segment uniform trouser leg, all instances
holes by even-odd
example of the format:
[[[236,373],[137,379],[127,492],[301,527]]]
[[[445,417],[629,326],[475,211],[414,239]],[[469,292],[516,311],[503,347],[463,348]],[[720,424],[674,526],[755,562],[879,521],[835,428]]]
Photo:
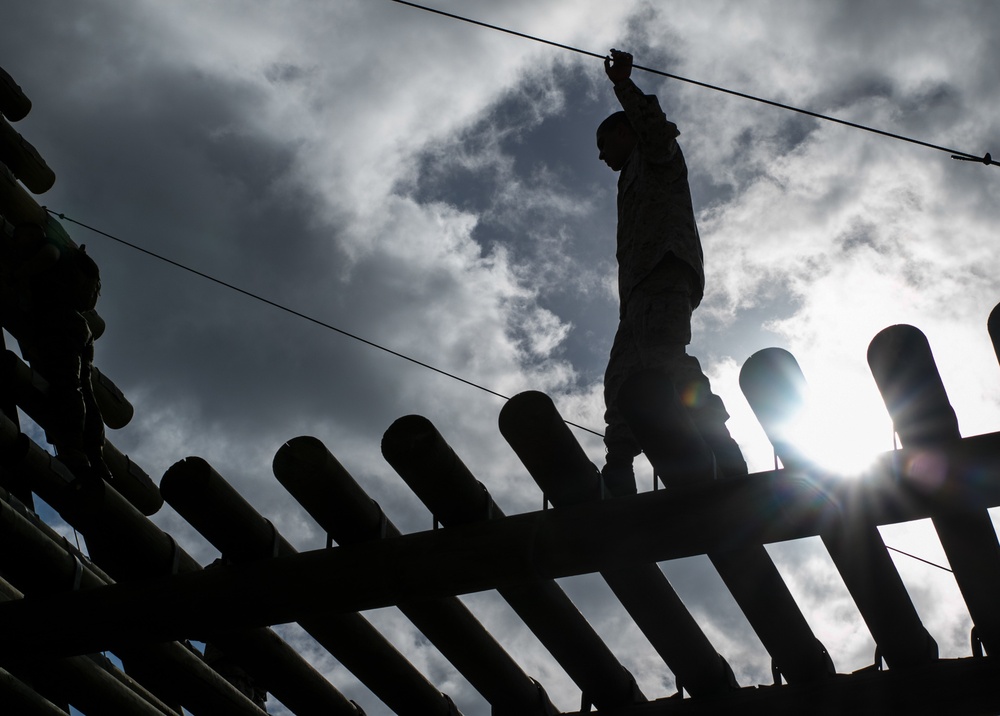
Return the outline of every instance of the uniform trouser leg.
[[[681,359],[666,368],[668,374],[674,384],[681,402],[686,408],[701,436],[715,456],[717,468],[721,477],[741,477],[747,475],[747,466],[739,446],[731,436],[726,426],[729,415],[721,399],[712,392],[709,380],[704,374],[698,359],[685,353]]]
[[[729,416],[720,398],[711,391],[710,383],[696,358],[685,353],[690,339],[691,301],[689,288],[675,262],[668,261],[659,267],[632,292],[616,333],[605,377],[607,463],[604,472],[606,485],[615,494],[635,493],[632,459],[642,450],[617,407],[618,392],[625,380],[640,369],[662,368],[674,384],[681,401],[689,411],[693,422],[715,455],[720,472],[726,476],[736,477],[747,473],[746,465],[738,446],[724,425]]]
[[[39,331],[22,349],[31,364],[49,383],[49,404],[53,411],[46,417],[46,439],[54,445],[61,459],[73,468],[86,469],[90,467],[103,467],[104,426],[91,381],[94,352],[93,336],[84,318],[77,312],[55,312],[45,316],[45,330]]]
[[[626,423],[617,406],[618,393],[626,378],[643,367],[640,355],[629,323],[622,319],[616,333],[605,375],[604,390],[606,408],[605,419],[607,425],[604,439],[607,452],[605,465],[602,470],[602,477],[606,488],[615,496],[637,493],[633,465],[633,458],[641,452],[640,446]]]

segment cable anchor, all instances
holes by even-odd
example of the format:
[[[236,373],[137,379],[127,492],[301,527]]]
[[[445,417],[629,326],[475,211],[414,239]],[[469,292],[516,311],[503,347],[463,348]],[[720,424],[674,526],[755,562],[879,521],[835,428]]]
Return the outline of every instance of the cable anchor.
[[[981,158],[971,156],[953,155],[951,158],[962,161],[967,161],[980,162],[987,166],[992,165],[996,165],[1000,166],[1000,162],[994,161],[990,153],[988,152]]]

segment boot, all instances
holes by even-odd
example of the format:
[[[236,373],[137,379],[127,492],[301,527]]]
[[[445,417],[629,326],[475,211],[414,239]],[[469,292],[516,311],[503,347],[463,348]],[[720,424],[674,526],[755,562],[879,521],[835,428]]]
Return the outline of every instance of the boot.
[[[723,424],[708,426],[699,425],[699,431],[708,446],[714,454],[716,461],[717,479],[734,479],[748,476],[748,468],[739,446],[731,436],[727,428]]]
[[[629,495],[633,495],[637,493],[636,481],[632,464],[633,460],[631,456],[624,457],[610,452],[606,459],[606,463],[601,472],[606,491],[611,497],[619,497]]]

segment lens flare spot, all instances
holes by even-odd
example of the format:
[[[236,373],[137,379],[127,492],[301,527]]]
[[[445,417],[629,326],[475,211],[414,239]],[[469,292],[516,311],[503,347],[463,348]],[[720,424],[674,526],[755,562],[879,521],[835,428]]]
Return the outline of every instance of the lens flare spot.
[[[701,404],[704,398],[704,391],[703,387],[697,384],[688,384],[680,394],[679,397],[683,405],[688,408],[694,408]]]
[[[921,451],[909,457],[904,467],[907,477],[927,492],[936,492],[943,486],[948,474],[948,462],[946,456],[939,452],[927,451]]]

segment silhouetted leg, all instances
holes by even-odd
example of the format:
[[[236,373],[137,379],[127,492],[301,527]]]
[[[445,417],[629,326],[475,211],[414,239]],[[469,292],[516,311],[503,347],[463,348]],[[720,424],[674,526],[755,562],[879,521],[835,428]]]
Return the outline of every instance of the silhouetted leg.
[[[82,378],[85,359],[87,362],[87,388],[91,388],[89,381],[89,369],[93,354],[93,340],[87,323],[79,313],[60,311],[39,314],[38,325],[27,342],[21,341],[23,355],[30,364],[49,384],[47,404],[50,408],[44,426],[47,440],[55,447],[59,459],[78,476],[89,476],[91,466],[87,454],[86,434],[87,424],[87,403]],[[96,432],[92,425],[89,431]],[[93,400],[92,388],[89,394]]]
[[[92,381],[94,350],[94,343],[91,339],[85,346],[81,356],[80,373],[80,384],[85,413],[82,432],[82,440],[83,448],[94,474],[110,481],[111,476],[104,459],[105,432],[103,418],[95,396]]]
[[[637,493],[632,460],[642,451],[618,408],[618,394],[623,383],[629,376],[642,367],[641,360],[629,324],[622,320],[617,330],[605,375],[604,391],[606,408],[605,419],[607,425],[604,439],[607,453],[606,462],[601,472],[605,486],[612,495],[619,496]]]
[[[634,494],[636,489],[632,459],[642,451],[639,444],[623,417],[617,405],[619,392],[626,379],[643,369],[660,368],[670,375],[672,368],[684,360],[686,343],[690,340],[691,301],[687,291],[669,291],[659,289],[666,277],[662,272],[656,272],[633,291],[615,337],[605,377],[606,424],[605,443],[607,450],[606,464],[602,472],[606,486],[613,495]]]
[[[699,361],[694,357],[686,354],[672,365],[669,372],[682,403],[688,410],[693,422],[715,456],[720,477],[732,478],[743,477],[748,474],[747,465],[738,444],[731,436],[726,426],[729,415],[721,399],[712,392],[709,380],[703,373]]]
[[[605,377],[606,423],[605,442],[608,454],[602,474],[611,494],[627,494],[635,492],[632,460],[641,450],[617,407],[617,395],[624,380],[641,369],[662,368],[674,384],[681,401],[690,412],[693,421],[715,456],[720,474],[727,477],[746,476],[747,468],[742,453],[725,426],[729,416],[721,399],[713,393],[697,359],[685,353],[691,339],[692,291],[693,271],[677,259],[667,258],[633,290],[616,334]]]

